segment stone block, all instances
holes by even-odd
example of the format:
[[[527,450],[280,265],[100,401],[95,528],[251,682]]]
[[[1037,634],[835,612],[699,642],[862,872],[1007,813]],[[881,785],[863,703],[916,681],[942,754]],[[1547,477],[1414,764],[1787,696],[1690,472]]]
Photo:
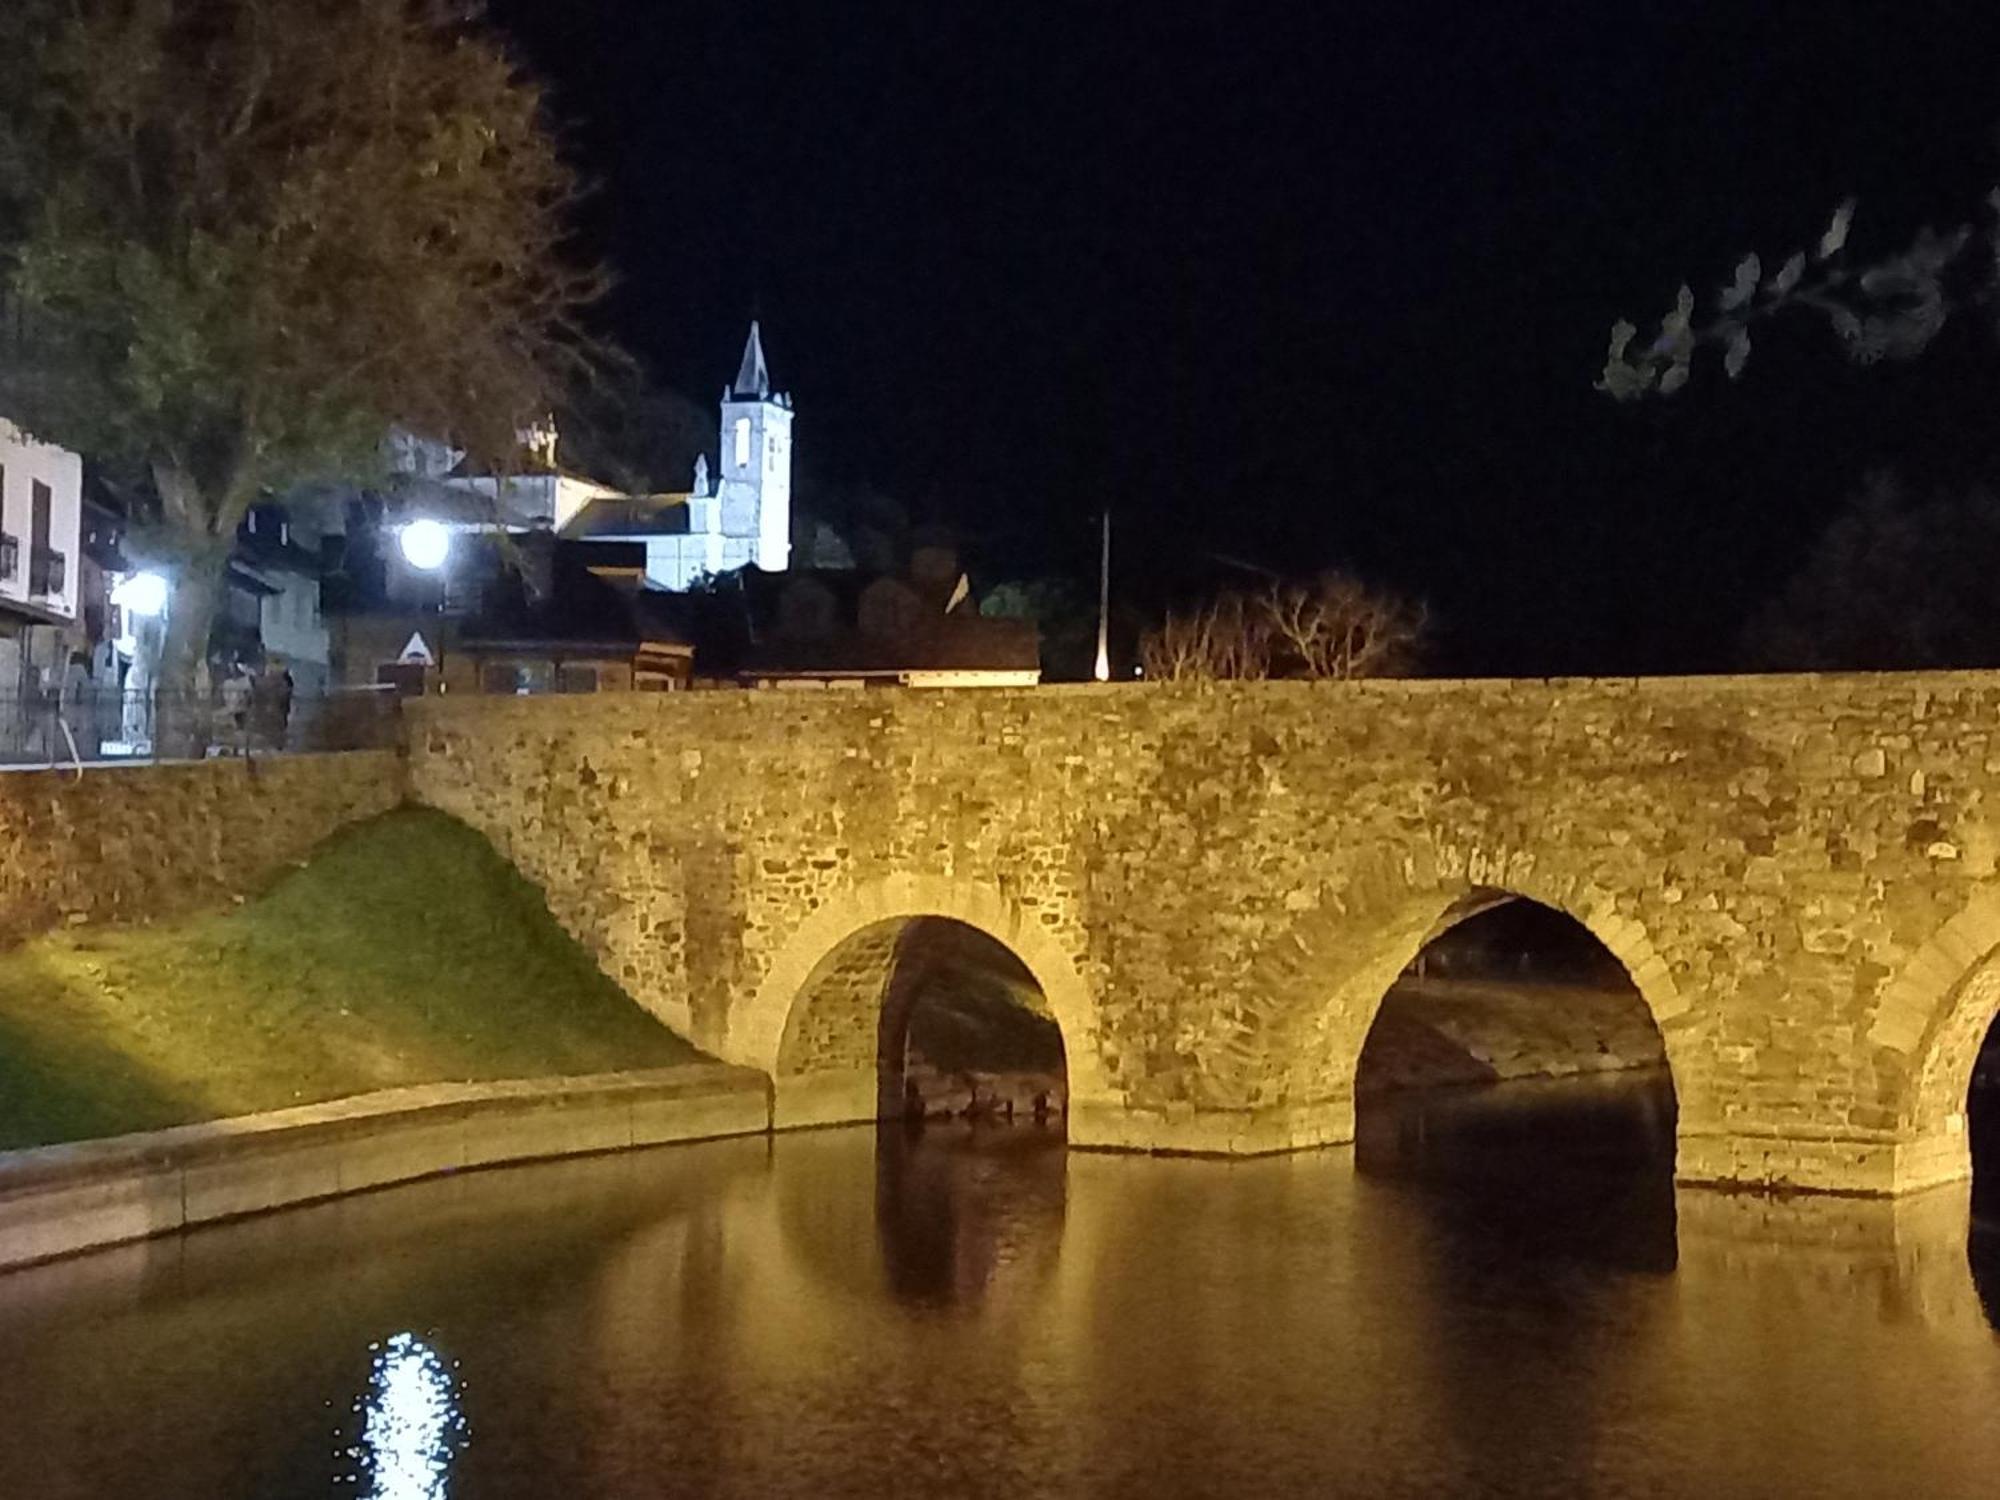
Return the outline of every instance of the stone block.
[[[183,1168],[186,1224],[193,1225],[264,1211],[311,1200],[336,1196],[341,1192],[341,1144],[319,1136],[298,1141],[275,1133],[249,1148],[226,1144],[220,1152],[210,1148],[191,1158]]]
[[[770,1103],[764,1090],[760,1088],[666,1098],[635,1098],[629,1106],[629,1131],[632,1144],[638,1146],[762,1133],[771,1127]]]
[[[140,1239],[181,1228],[184,1222],[180,1173],[172,1167],[141,1168],[130,1174],[68,1182],[59,1179],[44,1185],[0,1193],[0,1268],[33,1263],[100,1246]]]
[[[466,1167],[622,1149],[631,1145],[629,1100],[610,1095],[587,1095],[580,1098],[555,1097],[541,1102],[515,1103],[468,1117],[463,1128],[463,1154]]]
[[[342,1143],[338,1157],[338,1181],[342,1192],[360,1191],[455,1170],[465,1165],[466,1124],[460,1119],[431,1120],[419,1115],[380,1132],[357,1133]]]

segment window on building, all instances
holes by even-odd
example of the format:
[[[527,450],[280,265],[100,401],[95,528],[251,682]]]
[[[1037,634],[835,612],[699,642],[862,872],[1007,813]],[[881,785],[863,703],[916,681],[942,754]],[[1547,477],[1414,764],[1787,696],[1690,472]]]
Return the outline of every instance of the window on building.
[[[31,511],[31,547],[36,552],[47,551],[50,542],[52,526],[52,493],[49,486],[39,481],[33,481],[31,485],[32,506]]]
[[[593,666],[585,665],[564,664],[558,667],[556,674],[556,692],[565,694],[597,692],[599,685],[597,669]]]
[[[739,468],[749,467],[751,455],[751,421],[747,418],[738,418],[734,425],[734,465]]]
[[[66,587],[66,563],[63,555],[52,549],[52,491],[48,485],[39,481],[31,481],[30,550],[29,575],[31,594],[50,597],[64,595]]]

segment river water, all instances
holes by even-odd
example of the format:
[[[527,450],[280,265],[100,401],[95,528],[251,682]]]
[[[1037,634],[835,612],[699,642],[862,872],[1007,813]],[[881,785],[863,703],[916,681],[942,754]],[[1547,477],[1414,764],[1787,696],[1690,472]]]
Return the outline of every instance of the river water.
[[[933,1128],[918,1138],[856,1129],[674,1148],[441,1179],[0,1277],[0,1496],[290,1497],[987,1496],[1991,1496],[2000,1492],[2000,1340],[1978,1294],[1992,1249],[1949,1192],[1902,1205],[1677,1193],[1598,1102],[1584,1160],[1559,1169],[1523,1154],[1503,1110],[1436,1104],[1372,1122],[1360,1173],[1349,1150],[1229,1163],[1073,1153],[1034,1128]]]

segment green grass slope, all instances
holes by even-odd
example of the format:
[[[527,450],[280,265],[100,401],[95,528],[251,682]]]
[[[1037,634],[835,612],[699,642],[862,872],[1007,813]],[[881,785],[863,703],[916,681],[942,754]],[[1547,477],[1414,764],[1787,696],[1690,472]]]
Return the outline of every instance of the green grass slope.
[[[0,956],[0,1149],[84,1139],[283,1107],[402,1085],[660,1067],[700,1060],[702,1055],[626,997],[553,921],[540,894],[475,832],[439,813],[407,808],[342,831],[267,891],[230,911],[135,928],[76,929],[45,935]]]

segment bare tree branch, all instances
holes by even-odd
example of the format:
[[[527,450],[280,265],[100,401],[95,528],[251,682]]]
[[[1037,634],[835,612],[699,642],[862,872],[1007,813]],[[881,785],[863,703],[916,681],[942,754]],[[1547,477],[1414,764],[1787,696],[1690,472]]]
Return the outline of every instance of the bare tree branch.
[[[1426,627],[1425,610],[1388,593],[1375,591],[1348,575],[1331,571],[1308,583],[1278,581],[1254,593],[1229,590],[1193,610],[1169,613],[1139,644],[1144,675],[1157,680],[1212,680],[1275,677],[1344,678],[1400,674],[1415,666]]]

